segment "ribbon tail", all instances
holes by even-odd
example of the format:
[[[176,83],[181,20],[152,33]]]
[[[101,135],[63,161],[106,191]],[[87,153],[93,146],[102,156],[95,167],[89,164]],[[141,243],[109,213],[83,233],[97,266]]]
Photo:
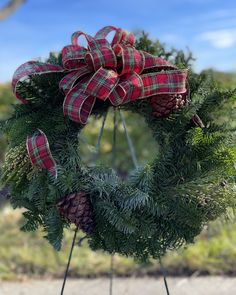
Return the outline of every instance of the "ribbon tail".
[[[50,174],[57,178],[57,170],[56,163],[51,153],[49,143],[47,138],[44,132],[39,129],[32,135],[27,137],[26,144],[28,154],[32,164],[43,169],[44,169],[48,170]]]

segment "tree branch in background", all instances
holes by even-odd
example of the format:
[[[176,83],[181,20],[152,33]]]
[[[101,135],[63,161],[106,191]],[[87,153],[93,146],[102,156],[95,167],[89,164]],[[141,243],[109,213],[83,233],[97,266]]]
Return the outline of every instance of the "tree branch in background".
[[[16,10],[19,6],[23,4],[26,0],[10,0],[4,7],[0,9],[0,20],[2,20],[6,18]]]

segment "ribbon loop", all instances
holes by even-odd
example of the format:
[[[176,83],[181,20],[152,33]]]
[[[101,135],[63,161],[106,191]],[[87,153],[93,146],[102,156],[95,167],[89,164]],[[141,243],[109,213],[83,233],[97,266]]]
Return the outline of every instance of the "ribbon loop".
[[[21,94],[18,92],[17,87],[19,82],[24,80],[30,76],[32,75],[39,74],[43,74],[57,72],[64,72],[64,70],[61,66],[49,64],[41,62],[34,61],[30,61],[23,64],[19,67],[18,67],[13,76],[12,83],[13,93],[15,94],[16,98],[20,100],[24,104],[28,103],[27,98],[23,98]]]
[[[134,35],[130,32],[127,31],[120,28],[117,28],[113,26],[106,26],[98,31],[95,36],[95,39],[105,39],[110,32],[115,31],[115,34],[111,43],[112,47],[116,44],[121,44],[133,46],[135,41],[135,39]]]
[[[106,26],[104,27],[98,31],[95,35],[95,39],[105,39],[109,33],[113,31],[117,32],[117,28],[113,26]]]
[[[133,46],[135,42],[135,38],[133,34],[134,33],[132,33],[120,28],[118,28],[112,42],[112,46],[114,46],[116,44],[120,44]]]
[[[119,45],[114,46],[114,51],[117,56],[121,58],[119,59],[118,60],[118,70],[120,73],[120,75],[124,75],[123,74],[135,72],[139,74],[143,71],[145,63],[145,59],[143,53],[130,46],[126,46],[118,44]]]
[[[26,142],[27,151],[31,161],[33,165],[35,165],[43,169],[45,169],[49,171],[56,179],[57,177],[57,170],[55,161],[51,153],[49,143],[47,138],[43,131],[42,132],[39,128],[32,136],[28,136]]]
[[[73,33],[71,37],[72,46],[73,45],[78,46],[78,39],[80,36],[84,36],[86,40],[88,43],[88,47],[93,43],[94,39],[93,37],[81,31],[77,31]]]
[[[77,69],[82,65],[84,64],[84,56],[87,52],[87,49],[81,46],[75,45],[68,45],[70,46],[65,46],[62,50],[62,59],[63,67],[67,70],[73,70]]]

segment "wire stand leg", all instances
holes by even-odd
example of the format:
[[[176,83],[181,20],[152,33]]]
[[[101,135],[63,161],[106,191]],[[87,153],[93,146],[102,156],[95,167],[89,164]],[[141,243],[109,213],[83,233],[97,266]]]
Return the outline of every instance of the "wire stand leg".
[[[139,167],[138,166],[138,163],[134,147],[132,140],[129,134],[125,119],[124,115],[123,114],[119,108],[120,119],[121,118],[123,126],[124,129],[127,142],[130,152],[133,163],[135,168]]]
[[[95,152],[92,159],[92,162],[95,164],[98,157],[100,153],[101,142],[103,134],[104,134],[104,130],[107,117],[107,113],[106,112],[103,118],[102,123],[99,134],[97,141],[96,148]]]
[[[72,256],[73,251],[75,244],[77,234],[78,230],[78,226],[75,230],[73,239],[71,247],[69,256],[67,265],[66,270],[64,276],[63,284],[62,287],[60,295],[63,295],[64,294],[64,290],[67,279],[69,269]]]
[[[114,255],[115,254],[111,255],[110,266],[110,282],[109,291],[109,295],[112,295],[113,293],[113,287],[114,271]]]
[[[170,295],[169,289],[167,281],[167,276],[166,271],[162,263],[161,257],[160,259],[159,257],[160,268],[161,266],[161,271],[162,273],[165,286],[166,292],[167,295]]]

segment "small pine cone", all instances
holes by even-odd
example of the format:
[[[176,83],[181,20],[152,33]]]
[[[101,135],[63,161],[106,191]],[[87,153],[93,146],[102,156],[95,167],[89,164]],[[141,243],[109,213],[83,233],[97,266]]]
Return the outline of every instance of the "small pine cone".
[[[61,215],[65,218],[72,223],[73,223],[80,229],[84,232],[89,235],[93,233],[95,228],[95,223],[94,221],[92,209],[92,205],[89,197],[87,194],[83,192],[78,192],[80,193],[72,193],[66,196],[59,201],[57,205]]]
[[[173,110],[178,109],[182,107],[187,104],[187,97],[188,93],[187,92],[183,94],[174,94],[170,95],[166,94],[162,94],[154,96],[151,99],[151,104],[153,108],[153,115],[157,117],[163,117],[169,115]]]

